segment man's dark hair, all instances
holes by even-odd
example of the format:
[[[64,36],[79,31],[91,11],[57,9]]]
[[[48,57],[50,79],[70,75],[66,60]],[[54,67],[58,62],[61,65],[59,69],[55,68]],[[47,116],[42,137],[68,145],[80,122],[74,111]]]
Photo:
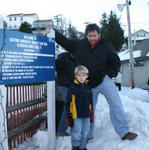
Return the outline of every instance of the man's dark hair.
[[[86,27],[85,32],[86,36],[89,32],[94,31],[96,30],[98,34],[99,32],[100,34],[100,29],[98,25],[94,23],[90,24],[89,23]]]

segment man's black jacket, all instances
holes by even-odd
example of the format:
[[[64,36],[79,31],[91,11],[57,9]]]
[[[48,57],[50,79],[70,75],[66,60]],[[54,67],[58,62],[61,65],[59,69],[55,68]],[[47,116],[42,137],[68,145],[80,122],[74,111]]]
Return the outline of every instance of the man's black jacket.
[[[68,52],[64,52],[62,53],[57,56],[56,63],[56,69],[57,73],[56,80],[58,85],[68,87],[73,84],[74,79],[73,75],[74,69],[75,68],[77,64],[76,64],[72,54]]]
[[[89,81],[88,85],[92,88],[96,87],[97,86],[102,82],[105,75],[109,75],[110,77],[114,77],[117,75],[119,67],[120,67],[120,60],[116,52],[111,45],[102,38],[101,37],[101,41],[93,48],[91,48],[91,46],[87,38],[80,40],[75,40],[77,41],[70,40],[65,37],[60,33],[57,31],[55,31],[55,38],[56,42],[69,52],[73,54],[76,65],[82,65],[86,66],[89,70]],[[72,71],[70,71],[70,78],[74,78],[72,77],[74,76]]]

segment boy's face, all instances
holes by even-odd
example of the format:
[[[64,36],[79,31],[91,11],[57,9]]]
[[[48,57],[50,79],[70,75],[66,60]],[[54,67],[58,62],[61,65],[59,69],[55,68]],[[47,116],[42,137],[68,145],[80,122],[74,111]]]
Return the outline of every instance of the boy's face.
[[[85,81],[88,77],[88,75],[84,73],[77,73],[75,76],[75,78],[79,81],[77,82],[84,83]]]

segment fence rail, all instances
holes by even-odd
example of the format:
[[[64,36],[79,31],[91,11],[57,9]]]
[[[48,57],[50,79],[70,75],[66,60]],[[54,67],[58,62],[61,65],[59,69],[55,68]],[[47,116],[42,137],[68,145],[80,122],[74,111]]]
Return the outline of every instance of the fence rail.
[[[44,115],[47,109],[47,101],[44,97],[45,87],[46,89],[46,84],[44,83],[40,83],[42,84],[18,85],[14,85],[12,86],[10,85],[6,87],[6,97],[7,105],[6,103],[7,120],[8,140],[9,144],[9,148],[11,149],[19,144],[24,142],[25,141],[27,137],[31,137],[36,131],[39,127],[42,122],[46,119],[46,115]]]

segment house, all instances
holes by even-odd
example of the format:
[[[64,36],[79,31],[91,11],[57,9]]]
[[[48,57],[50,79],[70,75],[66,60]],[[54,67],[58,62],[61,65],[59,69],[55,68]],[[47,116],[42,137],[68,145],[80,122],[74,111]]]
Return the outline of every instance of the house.
[[[32,32],[36,34],[43,34],[48,26],[49,26],[53,27],[54,26],[53,21],[52,19],[47,19],[49,20],[38,20],[34,21],[32,27],[33,31]]]
[[[135,45],[140,42],[146,39],[149,39],[149,32],[146,31],[142,29],[139,30],[132,34],[132,41],[133,45]]]
[[[149,79],[149,39],[147,39],[141,42],[136,44],[133,48],[134,66],[134,74],[135,86],[138,87],[145,89],[149,88],[148,87],[147,82],[148,77]],[[122,86],[130,86],[131,80],[129,60],[130,56],[129,55],[129,51],[128,49],[118,54],[121,60],[121,71],[123,75],[122,80]]]
[[[9,29],[18,30],[21,24],[21,23],[26,22],[27,22],[31,25],[32,25],[34,21],[39,20],[38,17],[39,16],[35,13],[27,14],[19,13],[21,14],[11,14],[6,16],[7,28]]]

